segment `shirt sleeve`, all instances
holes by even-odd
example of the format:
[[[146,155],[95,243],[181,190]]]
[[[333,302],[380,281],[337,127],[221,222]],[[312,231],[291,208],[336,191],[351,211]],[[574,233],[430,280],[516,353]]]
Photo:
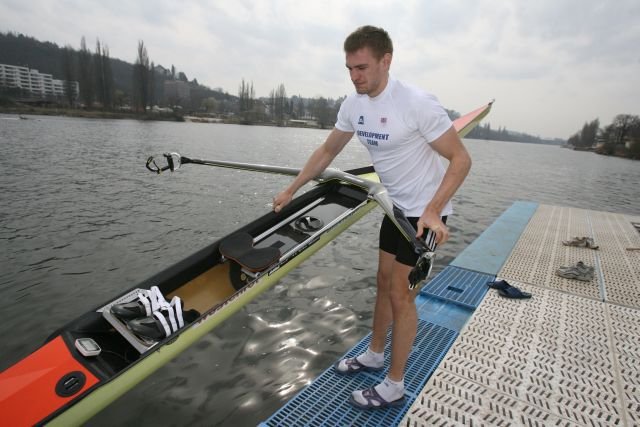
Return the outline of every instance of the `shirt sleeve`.
[[[435,96],[429,93],[425,93],[421,95],[416,109],[418,126],[419,131],[426,139],[430,143],[434,141],[444,134],[453,124],[446,111]]]
[[[335,125],[336,129],[345,132],[354,132],[355,130],[353,124],[349,118],[350,116],[351,104],[350,100],[351,98],[347,97],[343,102],[340,107],[337,117],[337,121]]]

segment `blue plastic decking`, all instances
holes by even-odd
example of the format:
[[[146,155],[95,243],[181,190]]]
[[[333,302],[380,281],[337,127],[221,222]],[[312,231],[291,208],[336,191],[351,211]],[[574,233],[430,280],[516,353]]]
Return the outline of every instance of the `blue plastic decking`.
[[[403,406],[376,411],[365,411],[355,408],[348,403],[352,391],[370,387],[382,381],[386,374],[386,369],[377,373],[365,372],[348,376],[336,374],[332,365],[260,426],[317,426],[340,425],[377,426],[397,425],[418,395],[482,300],[487,291],[486,283],[492,280],[505,262],[521,234],[538,207],[538,203],[516,202],[508,209],[449,265],[422,288],[416,300],[419,318],[417,334],[413,349],[408,361],[405,379],[407,401]],[[347,353],[345,357],[353,357],[367,349],[371,338],[370,333]],[[388,366],[389,362],[390,339],[388,335],[385,351]]]
[[[484,273],[496,275],[500,270],[509,256],[523,231],[538,207],[537,203],[531,202],[517,201],[510,207],[454,260],[450,265]]]
[[[340,375],[331,367],[326,370],[308,386],[264,423],[263,426],[338,426],[343,425],[376,426],[396,425],[402,418],[457,336],[457,332],[425,321],[419,320],[415,346],[422,351],[414,351],[409,358],[405,380],[406,394],[407,399],[403,406],[381,411],[364,411],[353,407],[348,401],[352,391],[373,386],[382,381],[386,374],[386,369],[378,373],[372,372],[364,372],[357,375]],[[370,334],[347,353],[347,357],[354,357],[368,348],[371,336]],[[388,368],[390,356],[390,343],[388,338],[385,348],[387,362],[385,368]]]
[[[448,266],[420,290],[420,296],[431,297],[453,303],[472,310],[478,307],[488,288],[485,283],[494,279],[496,275],[480,273],[458,267]]]

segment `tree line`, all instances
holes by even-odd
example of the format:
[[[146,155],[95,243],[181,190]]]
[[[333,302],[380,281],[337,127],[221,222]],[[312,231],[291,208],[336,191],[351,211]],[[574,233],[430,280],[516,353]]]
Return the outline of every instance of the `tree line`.
[[[314,123],[317,127],[325,129],[334,125],[341,104],[345,97],[340,98],[336,100],[319,96],[314,98],[304,98],[298,95],[288,97],[284,82],[271,90],[268,97],[256,98],[253,82],[246,82],[243,77],[238,88],[238,107],[237,114],[239,123],[248,124],[269,123],[281,126],[294,124],[297,120],[299,125],[307,125],[314,126],[310,123]]]
[[[81,40],[80,50],[76,52],[71,46],[67,45],[64,49],[62,66],[65,80],[70,89],[71,82],[78,80],[80,88],[80,98],[85,108],[100,108],[104,110],[113,110],[116,105],[121,108],[126,101],[126,93],[116,90],[108,47],[97,38],[95,51],[91,53],[87,47],[84,35]],[[131,76],[131,83],[132,91],[130,99],[134,112],[145,112],[148,105],[153,105],[156,101],[156,76],[154,63],[150,62],[146,47],[143,41],[138,41],[137,54]],[[74,105],[73,92],[67,89],[67,100],[70,106]]]
[[[483,139],[495,141],[521,142],[525,143],[548,144],[561,144],[566,141],[559,139],[549,139],[520,132],[511,131],[504,127],[498,127],[498,129],[492,129],[490,121],[472,129],[466,137],[473,139]]]
[[[584,124],[581,130],[570,137],[567,142],[568,145],[577,149],[588,149],[596,151],[600,154],[615,155],[640,159],[640,116],[627,114],[618,114],[614,119],[612,123],[600,129],[600,123],[598,118]]]
[[[69,44],[63,48],[62,63],[63,76],[65,81],[67,102],[71,106],[75,105],[76,95],[87,106],[92,106],[96,103],[105,110],[113,110],[115,92],[113,75],[108,47],[96,39],[96,48],[93,54],[87,47],[84,35],[81,39],[81,49],[76,52]],[[72,84],[76,80],[80,87],[80,94],[75,94]]]

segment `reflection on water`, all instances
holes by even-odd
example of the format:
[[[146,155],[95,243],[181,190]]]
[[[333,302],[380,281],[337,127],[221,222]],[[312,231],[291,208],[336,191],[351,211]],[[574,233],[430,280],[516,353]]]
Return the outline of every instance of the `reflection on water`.
[[[328,131],[181,123],[157,123],[41,117],[36,120],[0,120],[2,191],[0,239],[3,274],[0,284],[0,334],[4,339],[0,368],[5,368],[28,353],[59,326],[256,217],[265,213],[273,196],[291,179],[286,177],[187,165],[175,174],[152,175],[143,167],[147,156],[174,150],[196,158],[221,159],[299,167]],[[357,223],[275,286],[93,419],[89,425],[140,424],[183,425],[254,425],[265,419],[368,332],[375,295],[375,273],[377,258],[377,231],[382,214],[379,209]],[[439,250],[437,270],[448,263],[516,199],[602,210],[640,214],[640,169],[638,162],[538,145],[468,140],[467,146],[475,162],[471,173],[455,200],[456,214],[449,219],[453,238]],[[369,163],[366,151],[354,141],[336,161],[336,166],[344,169]]]

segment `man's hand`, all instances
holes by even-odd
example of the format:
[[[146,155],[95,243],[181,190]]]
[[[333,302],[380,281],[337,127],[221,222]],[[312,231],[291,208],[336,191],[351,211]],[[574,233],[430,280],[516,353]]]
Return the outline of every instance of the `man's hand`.
[[[273,200],[273,209],[275,213],[279,213],[285,206],[291,202],[293,195],[290,191],[284,190],[275,196]]]
[[[429,212],[425,212],[419,219],[417,225],[417,232],[416,237],[420,238],[423,234],[425,229],[431,229],[436,235],[436,243],[440,245],[446,242],[449,238],[449,231],[439,215]]]

